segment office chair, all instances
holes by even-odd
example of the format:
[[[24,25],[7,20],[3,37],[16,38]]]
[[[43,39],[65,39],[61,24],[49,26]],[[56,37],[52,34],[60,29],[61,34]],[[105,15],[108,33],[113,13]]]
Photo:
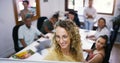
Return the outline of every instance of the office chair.
[[[111,52],[112,49],[114,44],[117,37],[118,32],[120,25],[118,25],[114,24],[114,21],[113,23],[113,31],[111,31],[110,40],[108,41],[110,41],[107,45],[106,50],[105,48],[105,53],[106,55],[103,61],[103,63],[109,63],[109,60]]]
[[[18,24],[20,25],[15,25],[13,29],[12,35],[14,43],[14,48],[17,53],[19,51],[24,48],[20,48],[18,45],[18,31],[21,25],[22,26],[24,24]]]
[[[38,17],[37,25],[37,29],[40,31],[41,28],[45,19],[47,19],[47,17],[40,17],[39,19]]]

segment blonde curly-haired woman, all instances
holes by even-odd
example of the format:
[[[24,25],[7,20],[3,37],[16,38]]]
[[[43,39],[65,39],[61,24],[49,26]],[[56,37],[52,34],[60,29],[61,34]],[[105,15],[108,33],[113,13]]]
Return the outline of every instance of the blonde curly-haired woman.
[[[76,23],[72,23],[74,22],[67,20],[63,20],[65,21],[60,21],[56,23],[55,28],[55,32],[53,38],[53,40],[51,48],[50,48],[48,53],[44,59],[44,60],[57,61],[62,61],[77,62],[82,62],[84,61],[82,47],[81,48],[82,44],[81,46],[81,41],[79,33],[79,30],[75,24]]]

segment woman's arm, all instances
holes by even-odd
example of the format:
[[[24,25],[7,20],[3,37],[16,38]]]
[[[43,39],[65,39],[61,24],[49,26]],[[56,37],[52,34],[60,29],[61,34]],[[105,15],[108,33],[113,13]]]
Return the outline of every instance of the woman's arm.
[[[92,38],[96,36],[93,35],[89,35],[91,36],[86,36],[86,38]]]
[[[93,58],[88,61],[88,63],[102,63],[103,59],[103,56],[100,54],[96,54]]]
[[[91,36],[86,36],[86,38],[91,40],[96,41],[96,37],[93,35],[89,35]]]

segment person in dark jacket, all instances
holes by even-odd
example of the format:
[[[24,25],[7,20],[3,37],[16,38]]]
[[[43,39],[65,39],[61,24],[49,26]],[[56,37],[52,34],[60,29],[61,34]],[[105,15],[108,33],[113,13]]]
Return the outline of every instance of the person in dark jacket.
[[[68,19],[72,20],[73,21],[74,21],[77,26],[80,27],[80,22],[78,16],[78,15],[74,10],[70,10],[68,14]]]

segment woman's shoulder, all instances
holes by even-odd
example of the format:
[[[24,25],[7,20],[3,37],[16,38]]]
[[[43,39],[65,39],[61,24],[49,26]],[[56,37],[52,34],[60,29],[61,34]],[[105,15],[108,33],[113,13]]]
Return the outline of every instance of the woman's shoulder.
[[[103,49],[99,51],[95,54],[101,56],[103,59],[105,55],[105,53],[104,49]]]
[[[101,49],[101,51],[97,51],[95,54],[94,52],[94,56],[87,61],[90,63],[102,63],[104,57],[104,53]]]
[[[105,55],[105,50],[103,49],[98,53],[104,57]]]

